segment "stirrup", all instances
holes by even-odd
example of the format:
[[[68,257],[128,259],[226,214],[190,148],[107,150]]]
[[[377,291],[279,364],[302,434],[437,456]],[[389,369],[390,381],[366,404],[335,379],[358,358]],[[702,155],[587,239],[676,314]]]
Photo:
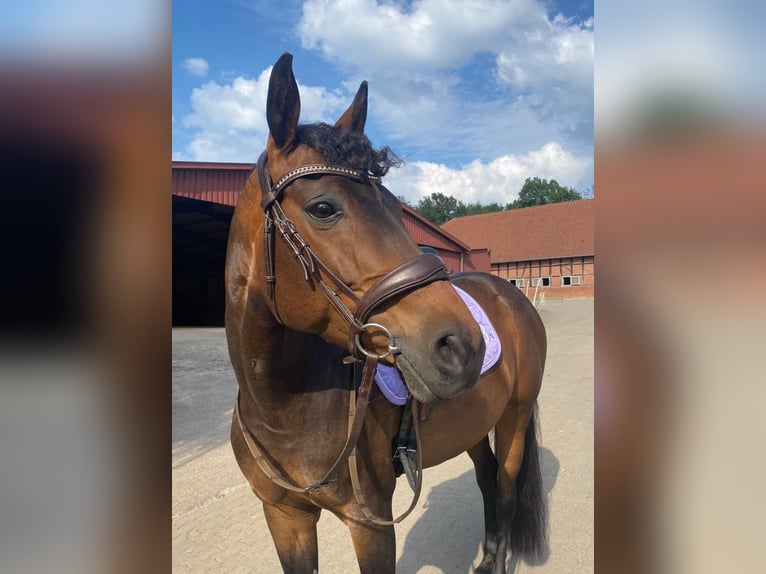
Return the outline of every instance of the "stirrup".
[[[417,483],[417,439],[413,425],[411,423],[412,404],[413,400],[411,394],[407,399],[405,406],[399,433],[396,439],[393,458],[396,469],[398,462],[406,476],[411,489],[415,492]],[[397,472],[397,477],[402,473]]]

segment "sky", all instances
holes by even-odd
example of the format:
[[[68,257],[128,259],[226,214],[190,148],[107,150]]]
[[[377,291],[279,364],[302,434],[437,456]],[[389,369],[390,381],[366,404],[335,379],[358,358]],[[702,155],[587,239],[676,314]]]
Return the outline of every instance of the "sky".
[[[527,177],[555,179],[589,197],[593,188],[593,95],[594,27],[592,2],[542,2],[538,0],[438,0],[403,1],[349,0],[261,1],[229,0],[189,0],[173,3],[172,110],[173,160],[255,163],[267,140],[265,105],[270,68],[282,53],[290,51],[301,97],[301,122],[334,122],[349,105],[361,81],[369,81],[367,134],[375,146],[389,145],[406,163],[386,176],[386,185],[396,194],[413,203],[437,191],[467,202],[513,202]]]

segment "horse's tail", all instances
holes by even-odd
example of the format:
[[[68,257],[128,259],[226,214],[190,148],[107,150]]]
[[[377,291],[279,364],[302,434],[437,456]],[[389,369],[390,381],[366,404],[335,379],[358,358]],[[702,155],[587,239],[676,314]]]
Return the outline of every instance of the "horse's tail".
[[[510,545],[513,552],[529,557],[538,557],[542,555],[547,546],[547,515],[543,489],[538,444],[537,405],[535,406],[526,430],[524,455],[517,480],[517,496],[516,509],[512,523]]]

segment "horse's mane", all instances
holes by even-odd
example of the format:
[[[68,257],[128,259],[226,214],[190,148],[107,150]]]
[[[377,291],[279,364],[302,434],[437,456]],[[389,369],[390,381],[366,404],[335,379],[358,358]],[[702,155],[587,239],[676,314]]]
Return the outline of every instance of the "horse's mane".
[[[340,127],[319,122],[297,126],[296,143],[302,143],[319,152],[325,159],[327,163],[349,168],[376,176],[381,177],[387,173],[390,168],[399,166],[404,162],[387,146],[376,150],[368,138],[362,133],[352,132]]]

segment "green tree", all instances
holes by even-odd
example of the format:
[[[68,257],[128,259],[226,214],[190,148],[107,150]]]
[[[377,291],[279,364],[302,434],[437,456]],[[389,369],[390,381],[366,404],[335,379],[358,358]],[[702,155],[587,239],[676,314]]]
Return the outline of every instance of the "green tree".
[[[419,214],[437,225],[441,225],[448,220],[466,215],[466,206],[460,201],[453,197],[438,192],[434,192],[428,196],[421,199],[414,208]]]
[[[518,198],[513,202],[507,205],[505,209],[515,209],[582,199],[581,195],[574,189],[561,186],[556,180],[547,180],[536,177],[532,178],[527,178],[519,193]]]

